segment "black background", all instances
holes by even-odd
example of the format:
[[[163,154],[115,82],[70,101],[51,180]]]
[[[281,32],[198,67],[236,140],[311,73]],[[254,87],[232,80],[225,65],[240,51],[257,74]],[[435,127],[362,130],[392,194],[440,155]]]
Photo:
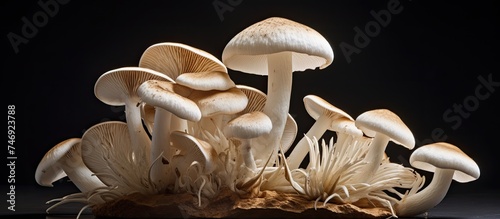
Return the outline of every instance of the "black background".
[[[106,71],[125,66],[136,66],[143,51],[150,45],[161,42],[180,42],[202,49],[220,58],[226,43],[236,34],[248,26],[272,16],[284,17],[307,25],[318,31],[330,42],[335,54],[335,61],[327,69],[294,73],[292,98],[290,112],[295,118],[299,126],[298,136],[302,136],[314,122],[304,109],[302,99],[305,95],[314,94],[322,97],[355,117],[365,111],[378,108],[387,108],[398,114],[414,133],[418,146],[435,141],[446,141],[458,146],[478,163],[481,169],[481,178],[468,184],[452,183],[451,192],[496,190],[500,156],[497,152],[500,120],[500,86],[484,89],[479,79],[491,77],[496,83],[500,82],[498,62],[499,28],[498,18],[499,10],[491,1],[449,1],[441,3],[430,1],[288,1],[212,0],[202,1],[69,1],[52,8],[52,17],[35,1],[2,1],[2,67],[3,89],[6,105],[16,105],[16,185],[34,185],[34,170],[45,152],[64,139],[81,136],[86,128],[105,120],[124,120],[123,108],[109,106],[99,101],[93,94],[93,87],[97,78]],[[393,14],[385,27],[379,25],[380,29],[371,29],[372,36],[358,52],[350,55],[350,63],[340,47],[341,43],[355,46],[356,35],[355,28],[364,29],[377,21],[371,13],[388,9],[388,2],[399,2],[400,13]],[[265,91],[268,78],[229,70],[230,77],[238,84],[250,85]],[[391,143],[386,150],[393,162],[406,164],[411,152]],[[32,22],[34,17],[39,18],[35,33],[27,37],[23,35],[24,18]],[[461,122],[442,117],[457,104],[463,105],[465,114],[450,113]],[[15,46],[9,39],[9,34],[22,37],[27,41]],[[8,168],[2,164],[3,175],[0,183],[7,184]],[[217,11],[213,3],[225,5],[227,10]],[[1,151],[3,162],[7,163],[6,146]],[[477,99],[476,88],[488,98]],[[432,133],[440,131],[444,134],[437,138]]]

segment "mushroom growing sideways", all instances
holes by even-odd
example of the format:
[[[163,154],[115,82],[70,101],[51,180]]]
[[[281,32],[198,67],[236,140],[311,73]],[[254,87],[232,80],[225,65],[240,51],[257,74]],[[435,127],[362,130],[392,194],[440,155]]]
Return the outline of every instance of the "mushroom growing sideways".
[[[476,162],[456,146],[445,142],[438,142],[419,147],[410,155],[410,163],[413,167],[427,171],[434,172],[432,180],[428,186],[422,190],[414,194],[410,194],[404,197],[396,204],[395,209],[399,216],[415,216],[424,212],[440,203],[448,191],[452,180],[463,183],[469,182],[478,179],[480,175],[480,170]]]
[[[313,29],[305,25],[280,17],[272,17],[256,23],[248,27],[239,33],[230,40],[224,49],[222,55],[222,61],[228,68],[243,72],[260,75],[267,75],[268,79],[267,100],[265,105],[263,111],[271,119],[273,127],[270,133],[256,139],[260,142],[257,147],[269,146],[265,148],[265,153],[260,154],[255,158],[265,160],[269,155],[278,153],[279,146],[287,118],[289,108],[292,84],[292,73],[295,71],[303,71],[307,69],[324,68],[328,66],[332,63],[334,57],[332,48],[328,42],[323,36]]]
[[[80,146],[81,140],[80,138],[70,138],[59,143],[49,150],[44,156],[37,166],[35,173],[35,179],[38,184],[43,186],[52,187],[52,183],[66,176],[75,184],[80,191],[84,192],[91,191],[101,186],[105,186],[83,162],[81,156],[81,150]]]

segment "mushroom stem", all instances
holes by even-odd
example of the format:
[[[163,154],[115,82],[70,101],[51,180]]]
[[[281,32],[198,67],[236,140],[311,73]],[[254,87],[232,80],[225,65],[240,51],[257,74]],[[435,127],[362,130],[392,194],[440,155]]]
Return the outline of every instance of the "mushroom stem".
[[[366,182],[369,178],[373,176],[378,169],[382,160],[383,160],[384,154],[386,147],[390,140],[389,136],[377,132],[373,138],[369,149],[364,159],[365,165],[359,170],[359,174],[357,176],[357,182]]]
[[[256,170],[257,169],[253,154],[252,155],[250,141],[252,140],[246,139],[241,139],[240,152],[242,157],[243,157],[245,165],[250,169],[252,170]]]
[[[429,209],[434,207],[441,202],[447,193],[452,181],[454,173],[454,170],[450,169],[441,169],[437,168],[435,172],[432,180],[427,187],[413,195],[403,198],[400,202],[395,205],[396,214],[399,216],[414,216],[423,213]]]
[[[266,160],[272,152],[273,153],[272,157],[276,157],[280,145],[281,139],[287,118],[289,109],[292,85],[292,53],[286,52],[280,52],[268,56],[268,78],[267,99],[263,111],[271,120],[272,124],[272,128],[269,134],[263,135],[264,140],[264,144],[258,145],[261,147],[265,147],[263,154],[258,154],[260,159]],[[268,164],[272,165],[275,162],[271,162]]]
[[[291,170],[299,168],[300,165],[304,158],[308,154],[309,150],[308,141],[306,135],[309,139],[313,139],[315,136],[317,140],[322,136],[331,124],[331,120],[323,113],[316,121],[305,135],[297,144],[293,149],[287,159],[289,167]]]
[[[185,119],[179,118],[178,116],[172,115],[171,114],[170,129],[172,131],[179,131],[187,133],[189,128],[188,127],[188,121]]]
[[[136,157],[135,154],[145,154],[144,152],[149,150],[151,141],[145,130],[143,126],[141,117],[140,108],[134,100],[128,100],[125,105],[126,122],[128,127],[128,131],[129,131],[134,154],[133,158],[138,159],[144,159],[144,157]]]
[[[170,129],[171,113],[168,111],[159,107],[156,107],[156,113],[155,113],[153,130],[151,148],[151,160],[152,164],[151,171],[151,179],[157,186],[164,187],[166,182],[162,180],[166,179],[166,167],[160,159],[158,161],[154,162],[158,156],[162,156],[169,160],[171,159],[173,155],[170,140]]]

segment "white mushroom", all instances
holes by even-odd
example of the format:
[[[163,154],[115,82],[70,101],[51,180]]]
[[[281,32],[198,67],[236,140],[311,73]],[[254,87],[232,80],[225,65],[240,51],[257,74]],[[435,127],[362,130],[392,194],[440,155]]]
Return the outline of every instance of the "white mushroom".
[[[302,24],[284,18],[276,17],[272,17],[256,23],[246,28],[231,39],[223,50],[222,57],[223,63],[229,68],[238,71],[261,75],[268,75],[268,79],[267,100],[263,112],[270,117],[273,124],[273,128],[269,134],[262,136],[260,147],[271,146],[265,148],[264,153],[257,155],[265,161],[272,153],[276,154],[279,149],[281,139],[287,118],[289,108],[292,84],[292,73],[295,71],[303,71],[307,69],[324,68],[331,64],[333,60],[333,51],[328,41],[315,30]]]
[[[71,180],[80,191],[84,192],[91,191],[94,189],[105,186],[83,162],[82,160],[80,147],[81,139],[79,138],[70,138],[59,143],[50,149],[44,156],[37,166],[35,173],[35,179],[38,184],[43,186],[52,187],[54,182],[66,176]]]
[[[272,123],[268,116],[262,112],[258,111],[254,111],[242,115],[235,118],[228,122],[224,128],[223,132],[226,137],[232,139],[235,144],[238,148],[240,152],[245,164],[249,169],[254,170],[257,168],[255,162],[251,149],[250,139],[269,133],[272,128]]]
[[[200,82],[200,80],[190,82],[183,77],[191,78],[198,77],[194,75],[198,73],[205,74],[213,74],[208,72],[218,72],[214,74],[226,74],[227,78],[227,69],[223,63],[218,58],[207,52],[202,50],[182,43],[168,42],[164,42],[150,45],[143,53],[139,62],[139,67],[149,68],[162,73],[166,75],[175,81],[177,81],[179,76],[186,73],[190,75],[179,78],[180,85],[184,83],[191,85],[194,83]],[[171,131],[177,130],[184,131],[188,128],[188,121],[172,116],[171,119]],[[218,75],[223,77],[225,75]]]
[[[377,109],[373,110],[367,111],[358,116],[355,120],[355,125],[360,129],[368,136],[373,138],[368,151],[364,159],[365,165],[359,171],[357,180],[361,182],[365,182],[376,172],[380,165],[380,163],[383,159],[387,144],[391,141],[408,149],[412,150],[415,144],[415,140],[411,131],[401,119],[401,118],[391,111],[386,109]]]
[[[145,81],[154,79],[161,80],[168,80],[166,76],[160,73],[150,69],[137,67],[123,67],[108,71],[100,76],[95,84],[94,89],[95,96],[100,100],[108,105],[117,106],[125,105],[125,111],[126,119],[129,129],[131,141],[135,151],[140,150],[145,150],[149,151],[151,141],[145,130],[143,125],[139,106],[141,101],[137,93],[137,88]]]
[[[414,216],[423,213],[439,204],[445,196],[451,184],[452,180],[462,183],[470,182],[479,178],[480,174],[480,170],[476,162],[456,146],[445,142],[438,142],[422,146],[416,149],[410,156],[410,163],[413,167],[434,173],[432,180],[424,189],[414,194],[408,195],[402,198],[395,206],[395,211],[398,216]]]
[[[171,139],[174,147],[178,148],[180,152],[173,157],[182,157],[182,163],[176,163],[178,170],[182,173],[187,170],[187,168],[193,164],[194,161],[200,164],[202,169],[201,173],[207,174],[213,172],[217,167],[216,163],[218,158],[217,154],[215,150],[208,142],[204,141],[186,133],[178,131],[173,131],[171,134]]]
[[[202,114],[201,124],[204,128],[206,130],[213,132],[217,129],[222,129],[223,125],[222,123],[223,121],[222,115],[235,114],[240,112],[245,109],[248,103],[248,98],[239,88],[234,87],[227,90],[222,91],[216,90],[202,91],[196,90],[192,90],[190,94],[185,96],[195,102],[199,108]]]
[[[201,117],[201,113],[197,105],[192,101],[175,93],[173,81],[148,80],[141,84],[138,89],[137,92],[142,101],[149,105],[156,106],[156,111],[154,115],[154,122],[152,134],[151,153],[152,164],[151,171],[151,180],[159,187],[164,188],[167,186],[165,180],[166,176],[167,166],[161,161],[160,156],[170,160],[175,151],[171,146],[170,138],[171,116],[173,114],[179,118],[191,121],[198,121]]]
[[[328,130],[336,131],[341,129],[338,123],[344,119],[354,121],[354,119],[348,114],[342,110],[334,106],[325,100],[315,95],[306,95],[303,99],[306,110],[311,117],[315,119],[315,122],[305,135],[297,144],[293,149],[287,159],[290,169],[297,169],[309,151],[308,138],[311,139],[315,138],[320,139],[323,134]],[[359,130],[359,136],[362,135],[361,130]]]

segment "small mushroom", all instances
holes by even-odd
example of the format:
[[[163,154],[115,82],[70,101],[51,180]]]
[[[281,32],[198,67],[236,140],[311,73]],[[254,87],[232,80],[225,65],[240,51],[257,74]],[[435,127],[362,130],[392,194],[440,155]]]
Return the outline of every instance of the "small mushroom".
[[[79,138],[70,138],[59,143],[50,149],[44,156],[37,166],[35,173],[35,179],[38,184],[43,186],[52,187],[54,182],[66,176],[70,179],[81,192],[91,191],[94,189],[105,186],[82,161],[80,144],[82,140]]]
[[[473,181],[480,177],[480,170],[476,162],[456,146],[445,142],[438,142],[425,145],[418,148],[410,155],[410,163],[413,167],[434,173],[432,180],[424,189],[414,194],[404,196],[395,206],[395,211],[398,216],[414,216],[423,213],[439,204],[445,196],[451,184],[452,180],[462,183]]]
[[[161,80],[169,80],[166,76],[160,73],[150,69],[137,67],[123,67],[121,68],[113,69],[101,75],[96,82],[94,88],[94,92],[96,97],[103,102],[109,105],[116,106],[120,106],[125,105],[125,109],[126,121],[128,125],[131,139],[134,150],[149,150],[151,141],[145,130],[143,125],[139,106],[141,101],[137,93],[138,87],[145,81],[154,79]]]
[[[290,169],[297,169],[309,151],[308,138],[311,139],[315,138],[318,139],[328,130],[336,131],[340,129],[339,125],[339,121],[348,120],[355,121],[349,114],[327,102],[327,101],[315,95],[306,95],[303,99],[306,110],[312,118],[316,120],[314,124],[300,141],[299,141],[290,154],[287,159]],[[360,133],[362,135],[361,130]]]
[[[365,182],[376,172],[380,165],[380,163],[383,159],[387,144],[391,141],[408,149],[412,150],[415,144],[415,140],[411,131],[401,119],[401,118],[391,111],[386,109],[377,109],[373,110],[367,111],[358,116],[355,120],[355,125],[360,129],[368,136],[373,138],[368,151],[364,159],[365,164],[359,171],[357,180],[361,182]]]
[[[202,169],[202,173],[207,174],[213,172],[217,167],[216,163],[218,158],[217,152],[215,150],[208,142],[204,141],[186,133],[178,131],[173,131],[171,134],[171,139],[174,147],[179,148],[179,153],[173,156],[183,158],[177,160],[182,160],[182,163],[176,163],[178,171],[182,172],[186,171],[189,166],[194,162],[201,164]]]
[[[323,36],[313,29],[305,25],[280,17],[272,17],[256,23],[246,28],[231,39],[223,50],[222,57],[222,61],[228,68],[243,72],[260,75],[268,75],[268,80],[267,99],[263,112],[270,117],[273,124],[273,128],[269,134],[259,137],[260,141],[259,146],[263,148],[265,158],[278,152],[289,109],[292,85],[292,73],[295,71],[303,71],[307,69],[324,68],[328,66],[332,63],[334,57],[332,48],[328,42]],[[270,162],[271,166],[275,162]]]
[[[259,136],[269,133],[272,128],[272,123],[268,116],[262,112],[258,111],[254,111],[242,115],[235,118],[228,122],[224,128],[223,132],[226,137],[232,139],[235,144],[238,148],[245,163],[248,168],[252,170],[256,170],[256,166],[254,158],[251,149],[250,140]]]

